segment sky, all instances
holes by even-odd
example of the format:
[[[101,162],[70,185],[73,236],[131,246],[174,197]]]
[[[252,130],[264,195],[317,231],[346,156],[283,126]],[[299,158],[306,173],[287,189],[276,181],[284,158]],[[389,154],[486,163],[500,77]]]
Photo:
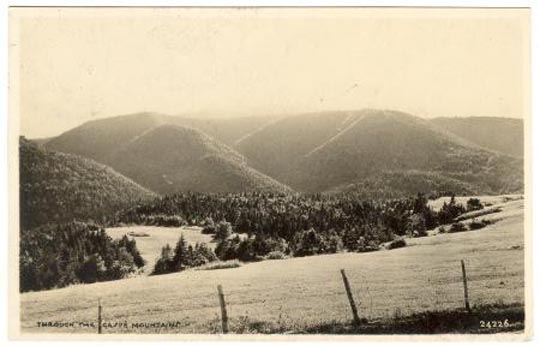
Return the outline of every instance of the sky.
[[[30,138],[54,136],[90,120],[145,111],[196,116],[227,117],[373,108],[401,110],[423,117],[450,116],[496,116],[520,118],[528,115],[529,79],[529,12],[524,9],[307,9],[117,9],[95,9],[27,8],[10,10],[10,98],[20,119],[20,133]]]

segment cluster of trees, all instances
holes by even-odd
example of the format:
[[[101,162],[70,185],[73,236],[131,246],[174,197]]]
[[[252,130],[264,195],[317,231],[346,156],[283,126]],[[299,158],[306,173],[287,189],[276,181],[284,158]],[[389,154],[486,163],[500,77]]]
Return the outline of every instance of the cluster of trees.
[[[126,236],[115,241],[107,235],[104,229],[94,224],[79,222],[71,222],[63,224],[52,224],[21,232],[20,249],[20,290],[24,292],[63,287],[71,284],[113,280],[123,278],[134,272],[145,264],[137,248],[135,240],[131,240]]]
[[[452,223],[455,218],[460,215],[466,212],[468,210],[462,205],[457,203],[453,195],[449,203],[444,202],[441,208],[438,213],[439,224],[443,225],[446,224]]]
[[[213,234],[217,244],[215,252],[220,260],[239,259],[243,261],[253,261],[262,259],[272,254],[280,253],[291,256],[305,256],[324,253],[335,253],[343,250],[359,252],[378,250],[381,243],[388,242],[402,236],[426,236],[426,230],[434,228],[439,225],[451,223],[455,217],[466,211],[464,207],[456,202],[454,197],[438,211],[434,211],[428,204],[428,200],[422,193],[414,197],[388,200],[361,200],[353,194],[327,195],[305,195],[286,193],[253,192],[237,194],[212,194],[190,193],[178,194],[159,198],[150,203],[142,204],[117,214],[110,220],[110,224],[121,223],[141,223],[152,215],[164,215],[177,216],[191,225],[204,226],[203,232]],[[164,258],[174,257],[170,248]]]
[[[156,263],[154,268],[152,274],[156,275],[182,271],[188,268],[201,266],[207,263],[217,260],[216,254],[205,243],[196,243],[195,246],[188,244],[183,235],[182,234],[173,250],[168,244],[162,248],[161,256]]]

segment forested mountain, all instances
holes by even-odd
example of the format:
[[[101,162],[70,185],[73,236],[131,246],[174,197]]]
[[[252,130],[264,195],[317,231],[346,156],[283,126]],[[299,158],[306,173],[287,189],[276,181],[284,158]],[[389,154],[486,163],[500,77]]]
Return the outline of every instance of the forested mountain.
[[[523,157],[524,147],[524,131],[523,120],[519,119],[492,117],[439,117],[432,120],[432,122],[448,131],[468,140],[480,146],[506,154],[518,157]]]
[[[229,141],[234,141],[246,131],[251,131],[262,119],[249,120],[237,119],[228,127],[220,127],[222,120],[176,118],[160,114],[143,113],[89,122],[47,142],[45,147],[65,152],[73,153],[91,158],[108,165],[142,185],[158,193],[170,193],[182,191],[217,192],[237,192],[259,190],[287,191],[289,188],[269,177],[251,168],[247,165],[243,156],[225,144],[196,129],[195,126],[205,128],[208,132],[217,134]],[[178,124],[192,125],[193,127],[182,126]]]
[[[319,112],[272,118],[194,119],[150,113],[134,114],[89,122],[48,141],[44,146],[59,151],[73,153],[94,159],[110,166],[144,186],[159,193],[187,191],[216,192],[237,192],[257,190],[285,191],[289,187],[299,192],[325,192],[363,189],[365,195],[377,196],[378,191],[386,190],[383,195],[396,196],[411,192],[402,186],[413,179],[418,181],[422,176],[429,179],[429,188],[425,186],[424,192],[441,191],[472,191],[488,194],[519,192],[523,189],[523,159],[506,153],[514,153],[515,149],[504,151],[480,141],[480,137],[455,128],[442,127],[443,120],[425,120],[402,112],[366,109],[358,111]],[[521,137],[510,130],[505,136],[519,143]],[[500,133],[507,128],[499,126]]]
[[[156,195],[108,167],[88,159],[73,155],[46,150],[22,137],[19,142],[20,164],[20,213],[21,229],[28,229],[52,222],[66,222],[74,219],[85,220],[93,219],[97,220],[117,210],[154,197]]]
[[[485,187],[479,187],[472,183],[465,182],[434,172],[426,172],[411,170],[405,171],[385,171],[357,183],[348,184],[342,185],[328,192],[332,194],[347,193],[351,193],[361,198],[375,198],[382,199],[397,198],[405,196],[412,196],[418,193],[422,193],[430,197],[436,197],[442,195],[447,196],[453,194],[463,196],[476,195],[486,190]]]
[[[198,130],[172,125],[163,125],[149,131],[135,140],[127,143],[112,154],[108,162],[115,169],[154,191],[165,194],[183,191],[214,192],[237,192],[258,190],[265,191],[288,191],[287,187],[247,166],[245,159],[242,155],[225,145]]]
[[[485,149],[462,138],[447,132],[430,122],[408,114],[394,111],[364,110],[363,111],[308,114],[287,118],[270,125],[239,143],[236,148],[247,157],[250,165],[299,191],[318,192],[330,190],[348,184],[362,184],[366,179],[373,180],[386,171],[396,172],[413,170],[427,174],[435,173],[441,177],[453,179],[456,183],[477,185],[478,190],[487,193],[501,193],[520,189],[523,181],[522,160]],[[445,179],[446,186],[452,180]]]
[[[49,139],[44,143],[49,149],[68,152],[91,158],[101,162],[107,161],[111,153],[115,152],[117,147],[133,141],[148,132],[162,125],[168,124],[198,129],[221,142],[230,146],[247,134],[251,133],[271,121],[265,117],[246,117],[227,119],[221,119],[203,118],[199,119],[179,116],[172,116],[163,114],[146,112],[125,115],[91,121],[85,123],[54,138]]]

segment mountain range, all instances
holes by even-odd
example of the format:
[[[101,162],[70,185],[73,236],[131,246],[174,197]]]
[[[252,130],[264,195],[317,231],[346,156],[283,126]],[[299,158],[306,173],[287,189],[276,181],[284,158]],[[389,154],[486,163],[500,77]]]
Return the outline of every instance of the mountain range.
[[[502,118],[437,118],[428,120],[401,112],[386,110],[365,109],[357,111],[345,111],[310,113],[276,117],[252,117],[221,119],[201,119],[152,113],[139,113],[91,121],[57,136],[40,142],[47,150],[72,154],[94,160],[111,168],[145,188],[159,194],[187,191],[218,192],[275,191],[292,191],[312,193],[341,193],[350,191],[372,197],[395,197],[418,192],[449,191],[457,193],[472,193],[493,194],[523,191],[523,125],[521,120]]]

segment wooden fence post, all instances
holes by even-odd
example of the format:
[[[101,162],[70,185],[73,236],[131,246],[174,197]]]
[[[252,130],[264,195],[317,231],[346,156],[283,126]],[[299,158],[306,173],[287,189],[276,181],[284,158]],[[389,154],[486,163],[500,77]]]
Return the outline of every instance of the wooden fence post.
[[[228,319],[226,307],[226,304],[221,284],[217,286],[218,292],[218,294],[220,302],[221,307],[222,325],[222,330],[223,334],[227,334],[228,332]]]
[[[348,279],[345,273],[345,269],[341,269],[341,273],[346,291],[351,308],[353,316],[354,322],[357,326],[361,323],[353,296],[351,290]]]
[[[98,301],[98,334],[101,334],[102,332],[102,311],[101,298],[99,298]]]
[[[464,292],[465,306],[466,310],[470,313],[471,311],[471,307],[470,309],[468,290],[467,279],[465,265],[464,260],[461,260],[462,275],[463,279]]]

